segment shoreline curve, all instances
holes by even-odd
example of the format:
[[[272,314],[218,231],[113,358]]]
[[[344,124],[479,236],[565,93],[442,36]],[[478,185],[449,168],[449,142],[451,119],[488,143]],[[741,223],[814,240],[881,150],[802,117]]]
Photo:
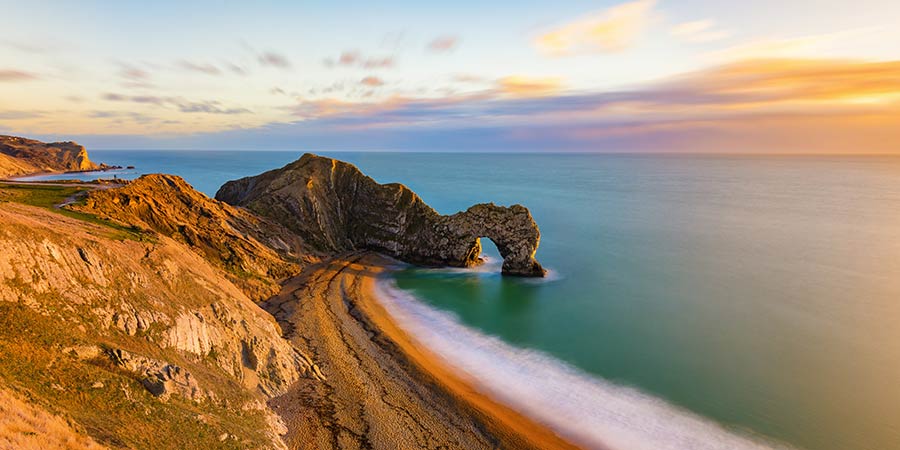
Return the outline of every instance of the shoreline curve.
[[[302,379],[286,394],[268,402],[288,426],[285,441],[289,448],[514,448],[573,449],[578,447],[557,435],[554,431],[483,394],[445,362],[420,345],[398,326],[379,302],[376,293],[376,283],[394,261],[370,252],[345,254],[309,267],[285,283],[281,292],[261,305],[274,316],[291,342],[313,357],[322,380]]]

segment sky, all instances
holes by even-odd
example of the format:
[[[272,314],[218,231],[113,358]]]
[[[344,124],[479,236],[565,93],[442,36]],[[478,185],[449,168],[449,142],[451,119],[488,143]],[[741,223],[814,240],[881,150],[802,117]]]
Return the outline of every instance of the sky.
[[[0,132],[48,140],[75,140],[91,148],[136,149],[249,149],[416,151],[540,151],[782,153],[900,153],[900,0],[720,2],[711,0],[559,1],[350,1],[340,2],[270,1],[246,2],[214,1],[0,1]]]

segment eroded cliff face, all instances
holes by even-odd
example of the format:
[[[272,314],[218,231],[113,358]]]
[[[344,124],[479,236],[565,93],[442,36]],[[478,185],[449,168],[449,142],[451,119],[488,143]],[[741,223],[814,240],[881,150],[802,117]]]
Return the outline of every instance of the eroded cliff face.
[[[46,143],[35,140],[20,137],[0,135],[0,152],[8,157],[0,161],[0,176],[20,175],[35,172],[56,172],[97,170],[101,167],[90,161],[87,151],[83,146],[71,141],[63,142]]]
[[[534,256],[540,242],[540,232],[527,208],[517,205],[506,207],[481,203],[455,215],[441,216],[403,184],[379,184],[351,164],[306,153],[302,158],[280,169],[226,183],[216,194],[217,199],[233,205],[245,207],[256,214],[276,221],[303,237],[317,249],[327,252],[367,249],[381,252],[411,263],[435,266],[470,266],[480,263],[480,237],[487,237],[494,241],[504,258],[503,273],[508,275],[543,276],[545,272]]]
[[[119,209],[111,208],[108,217],[144,218],[145,231],[128,231],[98,222],[83,221],[46,209],[0,200],[0,384],[29,393],[29,401],[61,414],[88,430],[96,441],[119,448],[284,448],[278,435],[286,430],[275,413],[266,407],[266,400],[283,393],[300,378],[320,378],[312,360],[283,339],[279,325],[238,287],[222,262],[229,259],[191,246],[177,233],[172,237],[154,229],[176,230],[190,217],[194,241],[234,240],[239,253],[266,250],[240,234],[253,232],[258,225],[226,205],[189,205],[195,216],[178,216],[173,205],[181,194],[163,178],[144,181],[165,183],[155,191],[167,205],[150,205],[127,196],[149,188],[145,186],[103,196],[94,207],[119,199]],[[271,261],[254,262],[264,275],[278,255],[269,249]],[[172,229],[162,227],[167,216],[155,214],[172,214]],[[203,233],[225,233],[213,239]]]
[[[93,191],[81,202],[71,205],[70,208],[141,230],[151,230],[181,242],[206,259],[224,269],[228,278],[254,300],[259,301],[278,293],[278,281],[298,272],[302,265],[315,257],[309,246],[297,235],[279,224],[255,216],[246,211],[212,199],[195,190],[179,176],[153,174],[143,176],[121,188]]]

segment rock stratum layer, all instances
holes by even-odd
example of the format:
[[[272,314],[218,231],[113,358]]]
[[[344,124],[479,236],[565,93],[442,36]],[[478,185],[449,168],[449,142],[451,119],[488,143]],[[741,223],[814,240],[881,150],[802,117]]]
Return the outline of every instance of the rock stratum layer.
[[[56,172],[97,170],[102,167],[90,161],[86,148],[72,141],[48,143],[20,137],[0,135],[0,177],[13,176],[41,172]]]
[[[379,184],[351,164],[307,153],[302,158],[280,169],[226,183],[217,191],[216,198],[232,205],[245,207],[258,215],[274,220],[306,239],[312,245],[321,251],[334,252],[364,249],[376,251],[417,265],[466,267],[480,264],[481,243],[479,238],[486,237],[493,241],[504,259],[502,270],[505,275],[542,276],[546,273],[534,257],[540,241],[540,232],[528,209],[520,205],[508,207],[486,204],[474,205],[465,211],[450,215],[440,215],[403,184]]]

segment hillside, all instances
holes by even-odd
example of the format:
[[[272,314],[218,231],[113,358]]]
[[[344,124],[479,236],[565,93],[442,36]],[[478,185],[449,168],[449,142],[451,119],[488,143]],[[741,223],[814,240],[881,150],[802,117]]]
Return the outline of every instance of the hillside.
[[[246,211],[212,199],[195,190],[178,176],[154,174],[143,176],[121,188],[93,191],[81,202],[71,205],[70,209],[86,213],[140,230],[150,230],[180,242],[212,264],[224,270],[224,274],[254,300],[263,300],[278,292],[278,280],[299,272],[301,266],[315,257],[304,239],[280,225],[253,215]]]
[[[0,385],[47,414],[63,416],[101,444],[114,447],[143,448],[280,448],[283,427],[265,403],[267,399],[282,393],[300,377],[318,378],[311,360],[282,339],[280,327],[240,289],[216,259],[208,260],[187,244],[155,231],[132,229],[82,213],[65,214],[44,204],[50,195],[62,200],[75,189],[26,185],[22,187],[0,186]]]
[[[62,142],[46,143],[35,140],[13,136],[0,135],[0,177],[22,175],[39,172],[60,172],[97,170],[103,167],[90,161],[86,148],[74,142]]]

